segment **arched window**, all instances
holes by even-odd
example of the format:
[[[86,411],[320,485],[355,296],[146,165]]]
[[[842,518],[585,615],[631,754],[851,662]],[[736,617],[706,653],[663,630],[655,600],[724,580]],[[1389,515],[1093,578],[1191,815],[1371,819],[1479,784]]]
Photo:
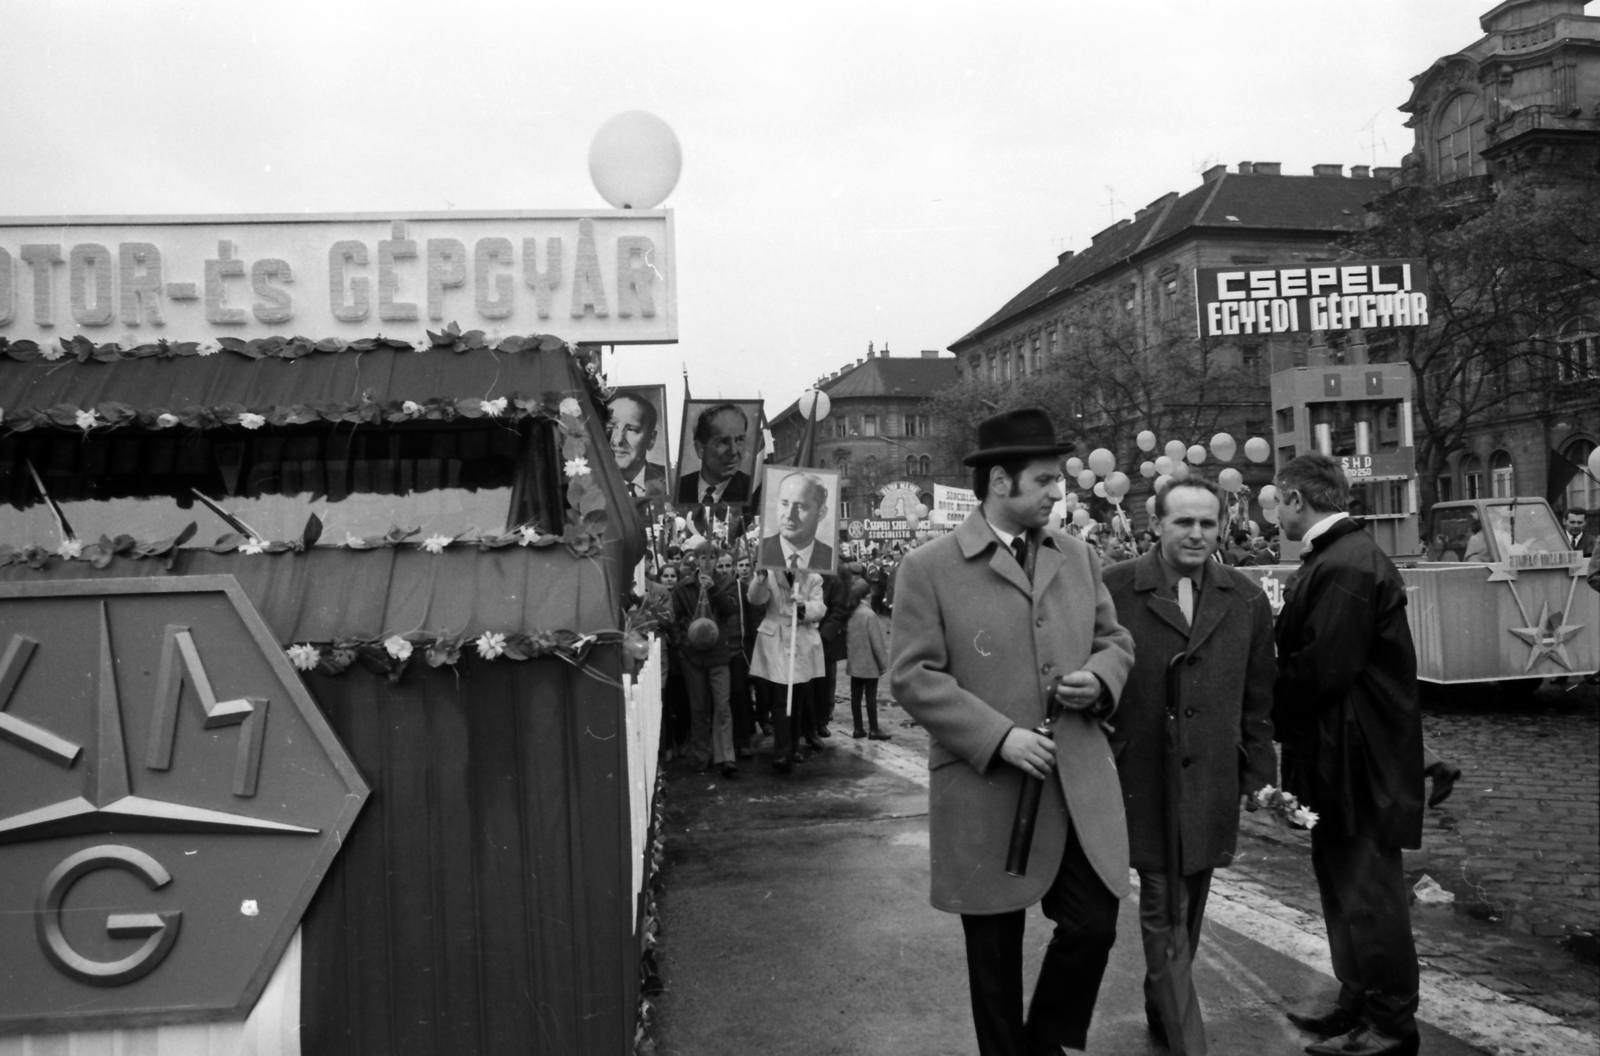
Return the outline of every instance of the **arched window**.
[[[1462,486],[1461,496],[1468,500],[1484,497],[1482,460],[1477,456],[1470,454],[1463,457],[1460,463]]]
[[[1507,452],[1501,450],[1491,454],[1490,467],[1491,498],[1508,498],[1515,496],[1515,473],[1511,458]]]
[[[1588,476],[1587,472],[1579,471],[1572,479],[1565,490],[1565,503],[1563,509],[1585,508],[1592,515],[1600,511],[1600,484]],[[1596,443],[1581,439],[1570,442],[1561,452],[1571,463],[1584,468],[1590,455],[1595,449]]]
[[[930,476],[932,471],[931,468],[931,457],[924,455],[919,460],[919,475],[924,476]]]
[[[1579,381],[1600,376],[1600,320],[1587,314],[1570,319],[1561,329],[1558,336],[1559,362],[1559,380],[1563,382]]]
[[[1435,165],[1439,181],[1444,182],[1486,173],[1486,164],[1480,155],[1485,143],[1485,117],[1482,97],[1472,92],[1462,92],[1453,97],[1441,107],[1435,128]]]
[[[915,476],[917,473],[917,458],[911,454],[906,457],[906,472],[907,476]]]

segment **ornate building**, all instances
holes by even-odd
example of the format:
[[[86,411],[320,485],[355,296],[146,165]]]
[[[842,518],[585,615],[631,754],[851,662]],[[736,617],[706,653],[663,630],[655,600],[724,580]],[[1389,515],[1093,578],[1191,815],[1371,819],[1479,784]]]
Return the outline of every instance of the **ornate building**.
[[[887,346],[875,352],[870,344],[867,355],[818,380],[816,387],[830,396],[831,414],[817,425],[815,459],[818,466],[842,470],[842,520],[863,518],[874,514],[878,490],[891,481],[908,481],[917,485],[921,501],[932,507],[932,484],[967,486],[962,466],[942,464],[936,441],[941,424],[923,405],[926,400],[955,382],[955,362],[934,350],[922,351],[918,357],[892,357]],[[794,402],[771,421],[775,464],[793,464],[807,424]]]
[[[1555,191],[1600,180],[1600,17],[1584,14],[1585,0],[1505,0],[1479,18],[1484,36],[1461,51],[1441,58],[1413,79],[1412,97],[1401,107],[1415,133],[1414,150],[1404,161],[1405,182],[1458,187],[1463,197],[1489,200],[1504,188],[1529,184]],[[1440,479],[1440,498],[1467,498],[1482,495],[1545,495],[1559,511],[1578,505],[1591,510],[1591,524],[1600,519],[1600,485],[1577,470],[1600,440],[1600,295],[1596,293],[1585,310],[1555,322],[1557,353],[1547,392],[1513,400],[1468,436],[1465,450],[1452,457],[1450,473]]]

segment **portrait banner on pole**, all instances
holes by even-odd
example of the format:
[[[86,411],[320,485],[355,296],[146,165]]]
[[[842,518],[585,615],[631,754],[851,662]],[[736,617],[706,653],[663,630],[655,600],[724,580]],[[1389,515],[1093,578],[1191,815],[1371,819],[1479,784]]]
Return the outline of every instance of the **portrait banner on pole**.
[[[762,490],[764,499],[760,521],[762,534],[757,553],[757,566],[777,570],[805,569],[825,573],[836,571],[838,544],[837,496],[839,492],[839,473],[835,470],[800,468],[789,466],[767,466]]]

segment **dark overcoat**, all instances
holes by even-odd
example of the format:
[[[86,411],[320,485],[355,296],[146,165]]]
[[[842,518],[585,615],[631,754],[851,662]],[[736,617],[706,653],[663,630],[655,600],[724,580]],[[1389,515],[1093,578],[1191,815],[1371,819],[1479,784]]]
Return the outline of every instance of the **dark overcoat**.
[[[1119,899],[1129,893],[1127,831],[1115,767],[1101,724],[1077,712],[1068,712],[1055,726],[1056,780],[1045,784],[1027,875],[1013,878],[1003,868],[1024,773],[999,759],[998,748],[1012,727],[1036,728],[1044,721],[1046,697],[1055,676],[1086,669],[1099,677],[1116,700],[1133,664],[1132,639],[1119,624],[1092,548],[1057,531],[1042,531],[1032,583],[990,529],[979,510],[953,532],[909,552],[899,566],[891,637],[890,680],[893,697],[931,733],[929,819],[933,906],[953,913],[990,914],[1022,909],[1040,900],[1059,870],[1070,822],[1098,878]]]
[[[1131,866],[1158,872],[1166,867],[1166,755],[1167,667],[1172,657],[1187,651],[1190,658],[1180,667],[1180,706],[1176,715],[1180,785],[1181,870],[1184,875],[1231,864],[1237,846],[1240,795],[1277,782],[1270,718],[1275,670],[1272,608],[1262,589],[1248,577],[1214,561],[1206,562],[1191,628],[1176,601],[1168,595],[1158,550],[1139,557],[1110,567],[1103,573],[1121,624],[1133,635],[1137,660],[1121,698],[1110,743],[1117,764],[1128,821]]]
[[[1275,687],[1273,718],[1275,737],[1283,743],[1283,787],[1321,817],[1318,823],[1338,832],[1370,838],[1383,845],[1420,848],[1424,789],[1422,735],[1414,648],[1406,614],[1407,594],[1399,572],[1374,541],[1352,521],[1343,518],[1315,540],[1301,567],[1289,577],[1276,629],[1279,671]]]

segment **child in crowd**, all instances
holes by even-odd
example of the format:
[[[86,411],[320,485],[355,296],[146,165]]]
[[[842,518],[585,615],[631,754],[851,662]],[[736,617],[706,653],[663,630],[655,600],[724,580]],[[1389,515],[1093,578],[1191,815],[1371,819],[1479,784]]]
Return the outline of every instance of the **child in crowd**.
[[[851,611],[847,628],[848,644],[847,667],[851,680],[850,696],[855,738],[869,737],[874,740],[889,740],[890,736],[879,729],[876,701],[878,682],[887,667],[888,655],[881,624],[871,605],[872,585],[863,578],[857,578],[851,585],[849,596]],[[866,700],[869,728],[864,731],[862,723],[862,698]]]

